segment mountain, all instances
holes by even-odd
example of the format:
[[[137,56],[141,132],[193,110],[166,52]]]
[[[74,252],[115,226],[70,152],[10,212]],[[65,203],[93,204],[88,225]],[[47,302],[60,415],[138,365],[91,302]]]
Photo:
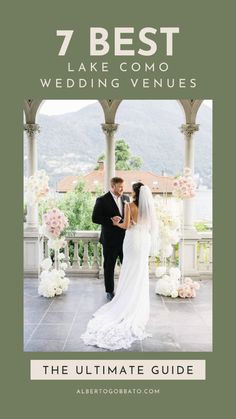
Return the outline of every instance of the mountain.
[[[124,100],[118,109],[116,121],[120,126],[116,134],[116,139],[124,139],[130,146],[132,154],[139,156],[143,159],[142,170],[150,171],[159,174],[163,171],[174,176],[182,170],[184,162],[184,137],[179,128],[184,122],[184,113],[176,100]],[[38,148],[39,168],[46,170],[50,177],[51,186],[55,187],[58,180],[67,175],[86,173],[93,170],[99,154],[105,151],[105,137],[100,126],[104,121],[103,111],[99,103],[94,103],[76,112],[51,116],[39,114],[37,122],[42,130],[38,136]],[[212,158],[212,110],[204,104],[200,108],[197,121],[200,125],[200,130],[195,135],[195,172],[198,173],[203,183],[211,188]],[[25,150],[25,163],[27,158],[27,150]]]

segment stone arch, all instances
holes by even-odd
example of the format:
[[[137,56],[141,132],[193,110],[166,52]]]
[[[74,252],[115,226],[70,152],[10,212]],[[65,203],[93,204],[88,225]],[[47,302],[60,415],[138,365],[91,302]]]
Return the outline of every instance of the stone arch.
[[[196,123],[196,119],[197,113],[203,101],[204,100],[185,99],[181,99],[176,101],[180,106],[184,113],[185,117],[185,123],[187,124]],[[104,100],[98,100],[103,110],[104,114],[105,124],[115,124],[116,113],[118,108],[123,100],[102,99]],[[26,99],[23,105],[26,119],[26,123],[33,124],[36,122],[37,113],[43,104],[45,100],[38,100]]]
[[[23,107],[25,114],[25,119],[27,124],[35,124],[36,118],[37,113],[39,109],[42,105],[44,101],[45,100],[39,100],[25,99],[23,103]]]
[[[185,121],[183,122],[187,124],[192,123],[196,123],[196,118],[198,110],[201,105],[203,101],[204,100],[198,100],[188,99],[184,100],[180,99],[181,100],[177,100],[177,102],[180,106],[183,111],[185,116]],[[104,112],[105,122],[106,123],[114,124],[115,122],[116,114],[117,110],[120,105],[122,101],[123,100],[103,100],[98,102],[102,103],[101,104]]]

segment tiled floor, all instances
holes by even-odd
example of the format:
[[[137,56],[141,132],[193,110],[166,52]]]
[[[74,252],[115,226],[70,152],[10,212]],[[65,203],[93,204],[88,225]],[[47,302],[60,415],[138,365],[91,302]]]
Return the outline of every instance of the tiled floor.
[[[96,309],[106,302],[103,280],[99,279],[71,279],[68,291],[63,295],[50,299],[38,296],[37,290],[38,284],[37,280],[26,278],[24,288],[24,350],[28,352],[106,352],[106,350],[92,346],[85,346],[79,336],[85,331],[87,323]],[[136,341],[128,351],[139,352],[212,352],[212,280],[199,281],[201,286],[194,299],[173,299],[156,295],[154,291],[156,279],[151,279],[150,284],[151,314],[147,327],[147,331],[152,333],[152,337],[141,342]],[[128,350],[119,350],[123,352]]]

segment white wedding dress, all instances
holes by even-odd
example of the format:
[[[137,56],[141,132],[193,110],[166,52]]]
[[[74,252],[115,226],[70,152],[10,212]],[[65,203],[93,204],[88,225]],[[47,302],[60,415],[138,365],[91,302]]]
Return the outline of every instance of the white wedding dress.
[[[103,305],[93,314],[93,318],[89,321],[85,332],[81,337],[83,341],[86,345],[93,345],[110,350],[125,349],[129,348],[135,340],[141,340],[152,335],[145,331],[145,327],[149,318],[150,305],[149,298],[149,259],[151,244],[151,236],[150,227],[137,222],[137,224],[130,227],[126,232],[123,244],[123,253],[124,255],[115,296],[111,301]]]

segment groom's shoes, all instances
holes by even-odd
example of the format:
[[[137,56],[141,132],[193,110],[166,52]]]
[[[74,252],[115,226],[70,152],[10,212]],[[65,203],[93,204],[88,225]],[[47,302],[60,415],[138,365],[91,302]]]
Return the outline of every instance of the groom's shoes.
[[[107,292],[107,300],[110,301],[112,300],[115,294],[113,293],[115,292]]]

